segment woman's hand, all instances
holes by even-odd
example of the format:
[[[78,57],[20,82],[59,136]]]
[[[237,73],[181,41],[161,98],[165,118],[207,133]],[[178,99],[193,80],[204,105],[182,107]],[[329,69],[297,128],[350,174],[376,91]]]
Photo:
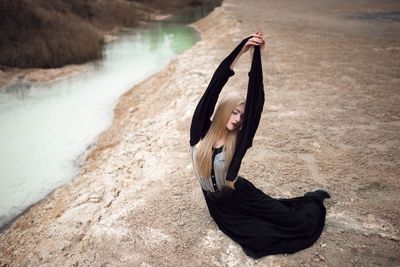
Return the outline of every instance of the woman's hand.
[[[235,182],[233,181],[226,181],[226,186],[232,189],[235,189]]]
[[[230,67],[230,69],[234,70],[233,69],[240,56],[250,50],[250,56],[251,60],[253,58],[254,48],[256,46],[260,46],[261,52],[262,52],[265,46],[265,42],[263,37],[263,33],[258,31],[250,36],[252,36],[246,43],[240,52],[231,64]]]
[[[258,31],[250,36],[254,36],[248,40],[242,49],[241,54],[245,53],[250,50],[250,55],[251,59],[253,57],[254,47],[256,46],[260,46],[260,51],[262,52],[265,46],[265,41],[263,37],[263,33]]]

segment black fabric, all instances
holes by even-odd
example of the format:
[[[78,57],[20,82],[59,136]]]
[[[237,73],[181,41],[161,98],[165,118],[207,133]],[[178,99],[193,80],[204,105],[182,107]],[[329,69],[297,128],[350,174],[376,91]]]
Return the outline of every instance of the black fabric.
[[[213,148],[212,160],[211,167],[212,165],[211,174],[212,183],[214,191],[218,191],[217,183],[216,181],[214,167],[214,162],[216,155],[222,152],[223,148],[223,146],[222,146],[218,148]]]
[[[251,69],[250,69],[245,111],[243,122],[241,129],[238,133],[236,144],[236,148],[231,162],[228,171],[226,179],[232,181],[236,178],[239,171],[242,160],[248,148],[252,146],[252,141],[256,132],[264,105],[264,95],[263,80],[260,49],[257,45],[254,51]],[[192,120],[190,131],[190,145],[194,146],[205,136],[211,124],[211,118],[220,93],[230,76],[234,75],[234,71],[230,69],[230,66],[241,50],[247,41],[251,36],[244,39],[222,62],[216,70],[204,94],[200,100],[195,110]]]
[[[215,193],[203,191],[210,214],[218,226],[219,229],[235,241],[239,243],[247,255],[253,258],[259,258],[268,255],[284,253],[290,254],[310,246],[316,242],[324,228],[326,210],[323,204],[323,199],[329,196],[323,191],[308,192],[305,196],[288,199],[275,199],[265,194],[246,179],[239,176],[234,190],[227,189],[223,192]]]
[[[235,151],[227,173],[227,180],[232,181],[237,177],[242,160],[248,148],[252,146],[253,139],[257,130],[261,116],[265,99],[264,92],[260,50],[258,46],[255,46],[251,69],[249,73],[249,77],[245,111],[241,130],[238,132]]]
[[[245,44],[250,37],[247,37],[223,60],[214,73],[208,86],[205,92],[199,102],[195,110],[192,120],[190,131],[190,145],[193,146],[197,144],[206,134],[211,124],[211,120],[210,119],[212,115],[220,93],[222,89],[228,80],[230,76],[234,75],[234,71],[230,69],[230,66]]]
[[[272,254],[287,253],[292,253],[310,246],[319,238],[325,223],[326,210],[323,204],[324,198],[330,197],[327,192],[320,190],[307,193],[303,196],[289,199],[274,199],[256,188],[251,182],[239,176],[234,189],[225,187],[217,192],[203,191],[210,214],[221,231],[240,244],[247,255],[256,258]],[[236,147],[233,158],[228,170],[227,180],[232,180],[237,177],[241,162],[248,148],[252,147],[252,142],[260,120],[264,102],[264,92],[260,51],[259,47],[255,47],[249,79],[244,118],[242,128],[238,133]],[[208,87],[197,107],[192,120],[190,136],[190,145],[193,146],[205,136],[211,124],[210,118],[213,112],[220,92],[228,80],[234,73],[229,67],[250,36],[241,42],[219,66],[214,74]]]

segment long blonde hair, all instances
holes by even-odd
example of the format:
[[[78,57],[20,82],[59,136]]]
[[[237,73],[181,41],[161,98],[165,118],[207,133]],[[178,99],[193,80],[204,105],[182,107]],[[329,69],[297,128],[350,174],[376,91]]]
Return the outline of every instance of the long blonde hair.
[[[233,156],[235,148],[237,132],[239,127],[232,131],[227,130],[227,124],[234,109],[238,106],[245,103],[245,99],[237,92],[231,92],[224,97],[218,104],[214,114],[210,128],[204,138],[199,143],[196,149],[195,160],[195,165],[202,177],[208,177],[211,175],[212,163],[212,149],[217,140],[221,139],[223,136],[227,135],[225,146],[226,160],[226,166],[229,166]]]

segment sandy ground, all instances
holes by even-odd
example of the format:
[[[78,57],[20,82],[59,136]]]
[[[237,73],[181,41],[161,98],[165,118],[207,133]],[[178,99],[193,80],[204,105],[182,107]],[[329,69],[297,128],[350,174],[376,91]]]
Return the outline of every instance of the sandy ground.
[[[202,33],[202,41],[171,62],[164,70],[136,86],[120,98],[112,126],[99,137],[97,143],[87,154],[79,176],[31,208],[0,235],[0,266],[400,266],[399,228],[400,206],[399,178],[400,168],[400,93],[400,43],[399,20],[383,13],[376,17],[362,17],[364,13],[400,11],[400,3],[393,1],[316,1],[306,0],[286,1],[226,0],[223,5],[195,25]],[[261,123],[252,147],[245,158],[240,173],[272,197],[294,197],[320,186],[327,188],[333,197],[327,201],[327,225],[319,241],[310,248],[291,255],[268,256],[256,261],[247,257],[239,246],[219,231],[209,215],[199,186],[192,172],[188,142],[188,130],[192,113],[212,74],[218,64],[243,37],[257,29],[265,32],[269,51],[263,55],[266,101]],[[225,91],[238,90],[245,94],[250,59],[246,57],[239,61]]]

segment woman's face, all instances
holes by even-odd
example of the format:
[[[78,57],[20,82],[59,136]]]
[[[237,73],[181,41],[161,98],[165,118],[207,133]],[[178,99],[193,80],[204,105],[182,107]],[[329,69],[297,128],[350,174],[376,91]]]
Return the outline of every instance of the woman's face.
[[[227,129],[230,131],[232,131],[240,127],[243,119],[245,106],[244,104],[241,104],[236,107],[235,107],[230,116],[229,120],[227,124]]]

